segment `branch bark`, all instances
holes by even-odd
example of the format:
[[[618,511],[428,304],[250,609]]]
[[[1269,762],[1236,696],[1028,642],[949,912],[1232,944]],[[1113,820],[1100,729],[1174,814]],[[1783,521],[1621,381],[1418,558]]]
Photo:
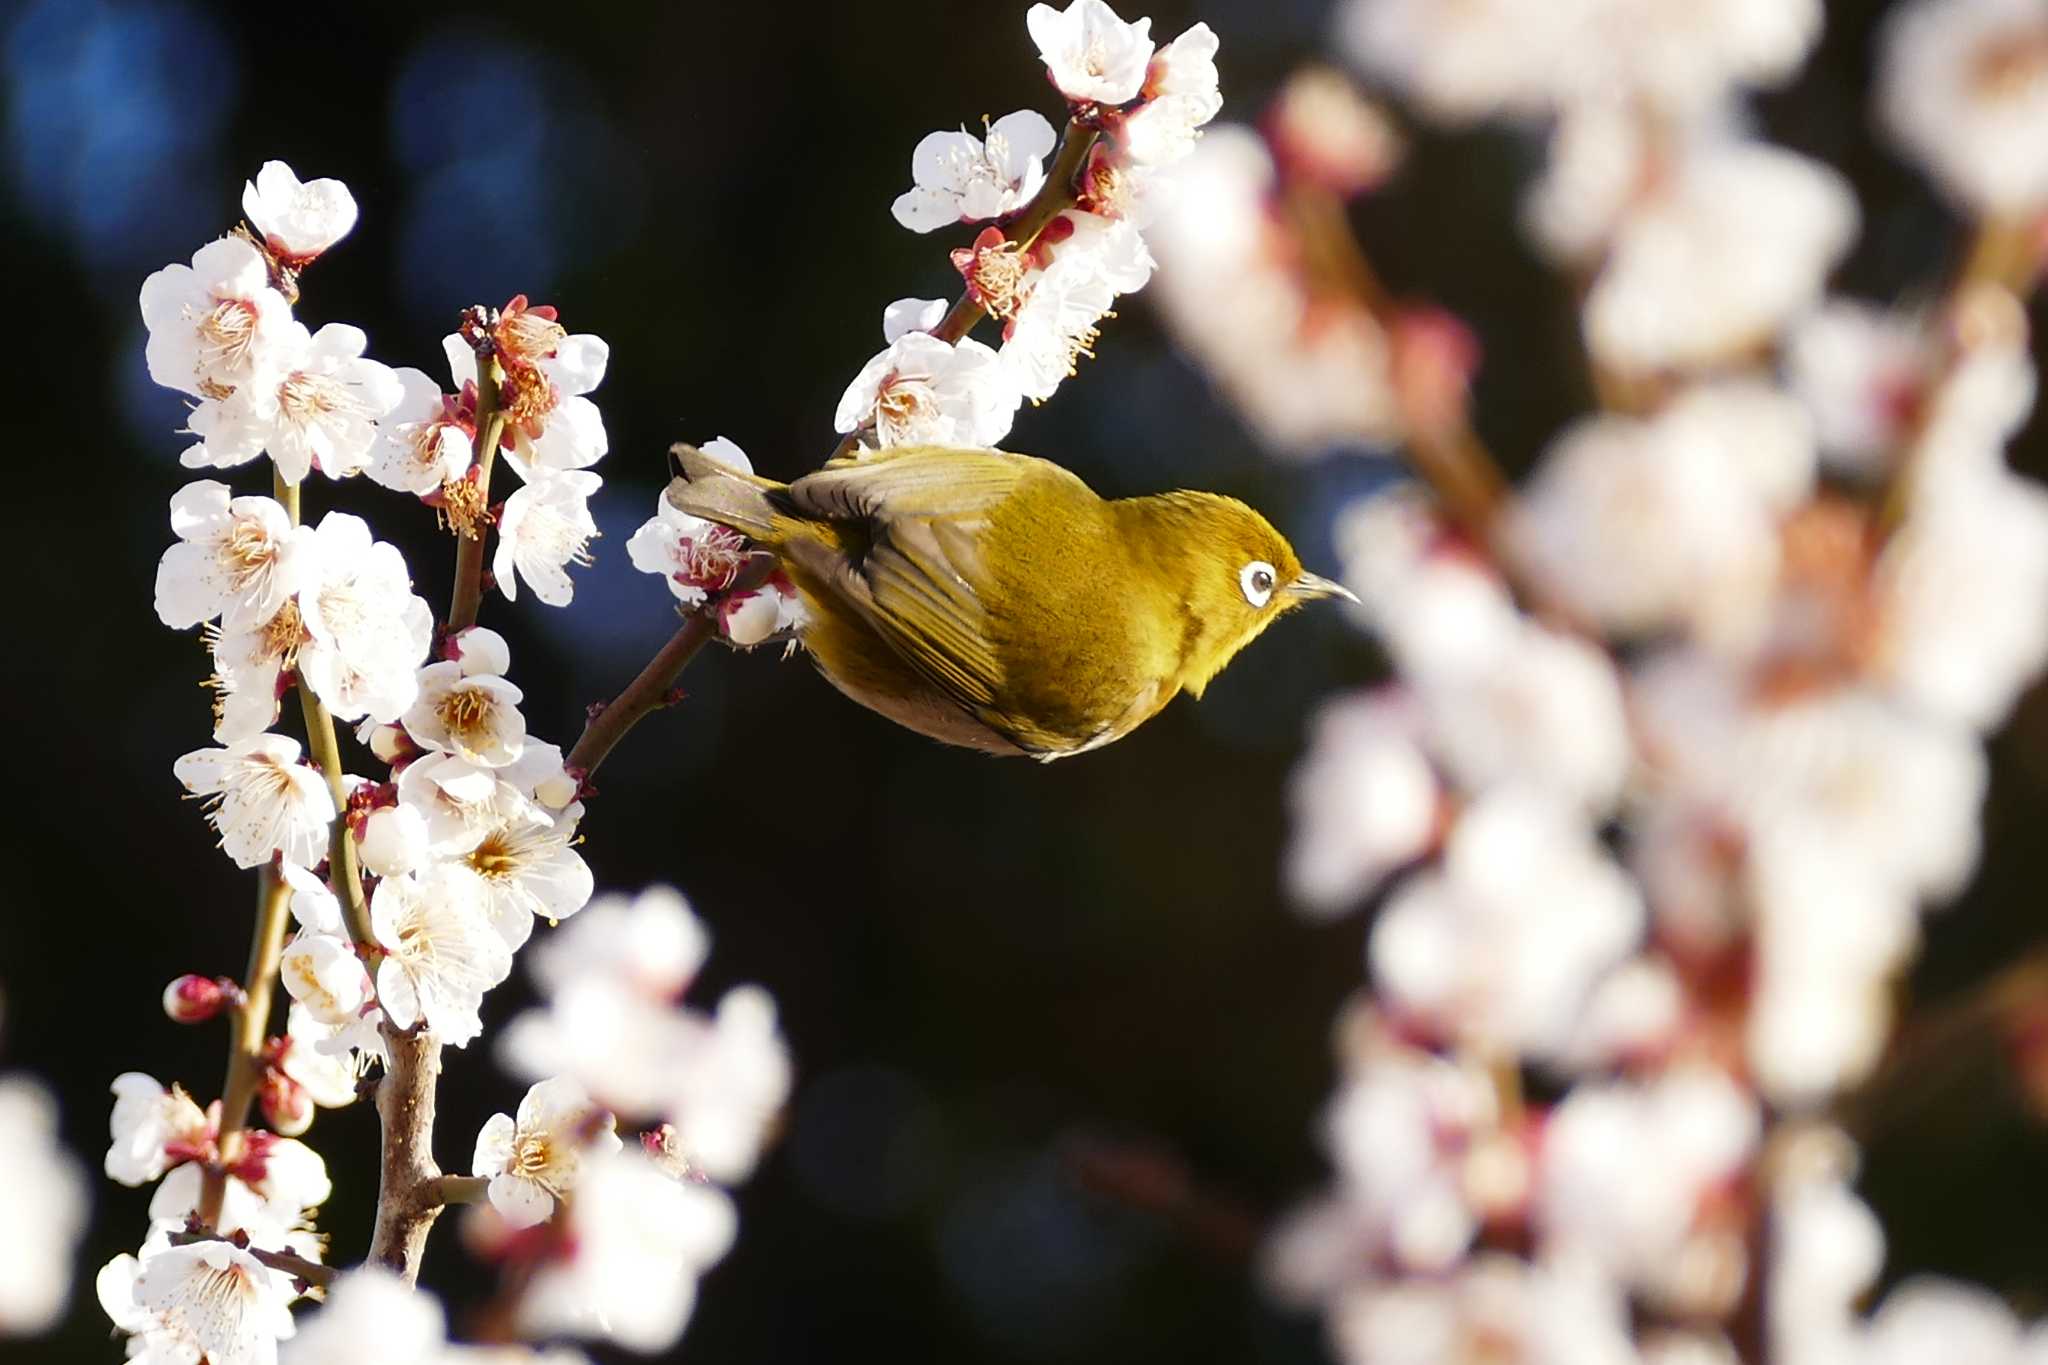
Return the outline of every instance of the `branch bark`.
[[[242,1133],[262,1079],[264,1050],[292,890],[272,865],[260,873],[258,906],[243,986],[244,999],[233,1013],[219,1132],[219,1160],[205,1167],[197,1215],[206,1227],[217,1227],[226,1195],[226,1165],[238,1157]]]
[[[440,1183],[444,1178],[431,1153],[442,1045],[429,1032],[401,1032],[386,1023],[382,1030],[390,1060],[375,1097],[382,1131],[382,1156],[375,1227],[368,1260],[398,1274],[408,1285],[416,1282],[427,1238],[444,1205]]]

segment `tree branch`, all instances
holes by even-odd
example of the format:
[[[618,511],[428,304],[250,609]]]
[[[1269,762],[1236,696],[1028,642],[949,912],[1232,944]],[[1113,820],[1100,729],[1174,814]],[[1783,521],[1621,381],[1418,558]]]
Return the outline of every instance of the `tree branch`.
[[[390,1060],[376,1097],[383,1141],[375,1228],[368,1260],[398,1274],[408,1285],[416,1282],[428,1234],[444,1205],[438,1190],[442,1176],[431,1151],[442,1044],[425,1031],[402,1032],[386,1022],[382,1029]]]
[[[219,1132],[220,1159],[205,1165],[197,1216],[206,1227],[217,1227],[225,1199],[228,1165],[239,1153],[240,1137],[263,1076],[265,1044],[292,890],[272,864],[260,873],[258,906],[243,986],[244,998],[233,1012]]]
[[[774,571],[774,558],[762,552],[751,557],[724,592],[688,612],[681,627],[623,691],[592,718],[565,760],[565,767],[575,776],[586,780],[623,737],[642,718],[665,703],[683,669],[717,633],[718,607],[724,599],[760,588]]]

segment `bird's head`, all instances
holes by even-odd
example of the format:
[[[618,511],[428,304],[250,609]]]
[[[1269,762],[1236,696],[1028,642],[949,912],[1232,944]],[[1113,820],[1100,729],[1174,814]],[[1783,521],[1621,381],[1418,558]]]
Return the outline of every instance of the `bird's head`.
[[[1212,494],[1183,492],[1137,501],[1155,504],[1140,533],[1177,582],[1182,613],[1182,688],[1196,698],[1231,659],[1272,622],[1307,602],[1326,597],[1358,598],[1339,583],[1305,570],[1290,543],[1261,514],[1238,500]]]

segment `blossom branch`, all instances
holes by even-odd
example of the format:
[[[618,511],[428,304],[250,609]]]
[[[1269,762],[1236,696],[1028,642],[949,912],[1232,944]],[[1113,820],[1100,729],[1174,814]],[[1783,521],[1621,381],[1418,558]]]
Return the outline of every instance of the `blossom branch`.
[[[1043,185],[1003,228],[1004,239],[1019,251],[1028,250],[1060,214],[1078,205],[1080,176],[1102,135],[1101,128],[1078,117],[1070,119]],[[962,294],[931,332],[938,340],[956,344],[988,315],[971,290]],[[863,433],[858,429],[843,436],[828,459],[839,459],[853,453]]]
[[[263,1054],[292,891],[274,866],[265,868],[260,875],[259,899],[242,999],[233,1012],[219,1132],[219,1159],[207,1166],[203,1174],[198,1216],[207,1227],[216,1226],[220,1218],[228,1179],[226,1166],[235,1154],[229,1151],[230,1140],[243,1129],[261,1082],[264,1066]]]
[[[480,333],[478,365],[476,432],[470,478],[475,482],[471,494],[479,508],[488,508],[491,472],[507,419],[501,402],[505,371],[487,331]],[[456,524],[458,538],[454,585],[447,623],[450,634],[475,625],[483,592],[484,551],[489,517],[480,514],[471,525]]]
[[[375,943],[363,890],[357,851],[347,825],[347,792],[335,726],[330,710],[302,675],[296,686],[307,737],[307,749],[323,775],[336,811],[329,840],[329,878],[339,901],[350,937],[361,948]],[[273,492],[294,527],[302,523],[301,485],[287,481],[281,472],[273,472]]]
[[[718,606],[724,598],[756,590],[766,583],[776,564],[772,556],[758,553],[749,559],[720,597],[712,598],[686,614],[683,624],[626,689],[593,716],[564,762],[571,774],[585,781],[634,724],[665,703],[684,668],[718,632]]]
[[[171,1233],[170,1244],[176,1246],[218,1241],[237,1246],[264,1265],[289,1275],[306,1286],[325,1289],[338,1278],[342,1271],[287,1251],[272,1250],[246,1244],[246,1234],[240,1233],[225,1237],[205,1232]]]

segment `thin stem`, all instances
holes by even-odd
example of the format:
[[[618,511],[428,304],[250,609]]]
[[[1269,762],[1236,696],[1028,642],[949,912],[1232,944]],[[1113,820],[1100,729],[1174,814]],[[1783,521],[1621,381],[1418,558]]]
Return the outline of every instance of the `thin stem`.
[[[1037,193],[1004,228],[1004,237],[1019,250],[1028,250],[1061,213],[1075,206],[1079,197],[1078,180],[1091,152],[1103,135],[1098,127],[1070,120],[1046,179]],[[954,344],[967,335],[988,315],[969,293],[963,293],[930,335]],[[843,436],[828,459],[838,459],[849,455],[859,442],[860,428]]]
[[[184,1232],[170,1234],[170,1245],[179,1246],[207,1242],[222,1242],[239,1247],[264,1265],[287,1274],[311,1287],[326,1288],[342,1273],[339,1268],[321,1264],[287,1251],[279,1251],[243,1244],[240,1233],[233,1237],[224,1237],[211,1233]]]
[[[468,1205],[484,1203],[488,1197],[489,1180],[484,1177],[443,1174],[426,1184],[422,1191],[423,1197],[442,1205]]]
[[[480,508],[488,508],[491,473],[507,419],[501,404],[501,392],[505,377],[503,366],[495,351],[478,357],[476,436],[473,448],[474,495]],[[480,514],[473,524],[458,530],[455,580],[446,628],[452,633],[475,625],[480,607],[488,520]]]
[[[329,873],[351,937],[359,946],[370,947],[376,944],[363,891],[357,852],[347,824],[346,809],[348,796],[334,721],[328,709],[301,674],[296,685],[306,732],[308,751],[321,770],[336,810],[329,841]],[[273,490],[295,526],[301,523],[301,488],[274,471]]]
[[[725,592],[687,613],[682,626],[623,691],[594,716],[565,760],[567,770],[587,779],[622,738],[642,718],[665,703],[683,669],[717,633],[718,607],[725,598],[760,588],[774,570],[773,556],[758,553],[745,564]]]
[[[222,1096],[219,1136],[219,1160],[208,1165],[203,1173],[198,1216],[207,1227],[217,1226],[226,1194],[226,1167],[239,1155],[240,1137],[263,1077],[265,1045],[288,915],[291,890],[273,864],[260,873],[258,906],[243,987],[244,999],[232,1014],[228,1058]]]

